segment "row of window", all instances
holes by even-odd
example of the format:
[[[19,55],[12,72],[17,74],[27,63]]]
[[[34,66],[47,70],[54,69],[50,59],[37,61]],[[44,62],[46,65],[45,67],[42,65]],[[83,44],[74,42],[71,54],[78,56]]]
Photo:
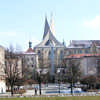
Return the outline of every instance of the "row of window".
[[[27,67],[32,67],[33,69],[34,65],[27,65]]]
[[[27,61],[33,61],[34,59],[32,56],[31,58],[27,58]]]
[[[83,50],[79,49],[81,50],[73,50],[73,55],[74,54],[80,54],[85,53],[86,54],[90,52],[90,50],[89,49]],[[68,52],[71,53],[72,53],[72,52]]]
[[[59,57],[61,60],[63,57],[63,51],[61,49]],[[48,54],[48,59],[50,59],[52,55],[50,50]],[[41,57],[41,53],[39,49],[38,51],[38,57],[40,58]],[[53,53],[55,54],[56,52],[54,49]]]

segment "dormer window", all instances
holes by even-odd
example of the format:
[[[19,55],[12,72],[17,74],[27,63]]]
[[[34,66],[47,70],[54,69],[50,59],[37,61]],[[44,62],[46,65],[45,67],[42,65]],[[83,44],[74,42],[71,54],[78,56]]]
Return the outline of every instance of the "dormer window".
[[[46,46],[50,45],[48,46],[53,45],[52,41],[50,40],[49,40],[45,43]]]
[[[50,40],[48,40],[45,44],[46,46],[49,45],[50,45]]]

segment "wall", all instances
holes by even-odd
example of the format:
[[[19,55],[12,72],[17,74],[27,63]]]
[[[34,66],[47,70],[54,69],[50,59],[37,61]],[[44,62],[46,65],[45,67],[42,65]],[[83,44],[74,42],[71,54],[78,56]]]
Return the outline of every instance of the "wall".
[[[6,92],[6,88],[5,75],[4,66],[5,68],[5,50],[1,45],[0,47],[0,93],[5,93]]]

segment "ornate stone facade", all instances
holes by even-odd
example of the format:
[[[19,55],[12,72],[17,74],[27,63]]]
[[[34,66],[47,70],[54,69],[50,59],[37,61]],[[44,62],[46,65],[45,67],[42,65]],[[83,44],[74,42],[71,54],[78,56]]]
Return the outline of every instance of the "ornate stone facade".
[[[66,55],[75,54],[96,54],[100,53],[100,40],[72,40],[66,50]]]
[[[61,62],[63,58],[65,46],[56,39],[54,33],[54,28],[53,21],[52,17],[51,20],[50,27],[47,20],[47,18],[45,18],[45,22],[44,33],[42,42],[41,42],[37,45],[34,47],[35,52],[37,53],[39,58],[38,57],[39,61],[39,66],[40,68],[50,70],[48,71],[52,70],[51,72],[53,71],[54,73],[55,68],[61,65]]]

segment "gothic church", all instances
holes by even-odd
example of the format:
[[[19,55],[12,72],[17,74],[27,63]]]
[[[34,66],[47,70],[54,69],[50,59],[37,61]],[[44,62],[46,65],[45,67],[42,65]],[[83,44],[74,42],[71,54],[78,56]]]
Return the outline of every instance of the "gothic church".
[[[44,30],[43,39],[39,44],[34,47],[35,52],[38,54],[39,64],[39,68],[43,70],[44,70],[44,72],[48,71],[52,73],[53,74],[55,73],[55,69],[58,67],[60,67],[61,63],[64,53],[65,45],[62,43],[61,43],[56,39],[54,29],[53,18],[51,17],[50,25],[48,24],[47,17],[45,19],[45,25]]]

